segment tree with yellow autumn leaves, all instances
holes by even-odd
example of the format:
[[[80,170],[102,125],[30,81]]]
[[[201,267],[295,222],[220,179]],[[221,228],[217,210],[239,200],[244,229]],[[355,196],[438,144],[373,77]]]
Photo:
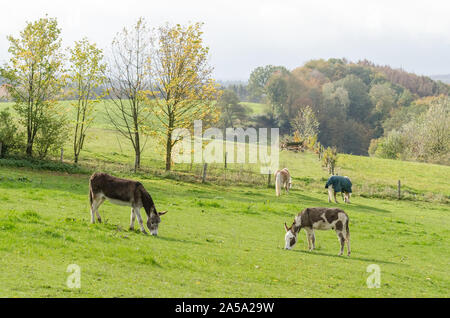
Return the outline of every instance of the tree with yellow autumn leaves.
[[[14,102],[14,106],[19,118],[19,123],[26,128],[26,154],[31,157],[34,153],[34,146],[37,145],[37,151],[40,157],[45,157],[50,148],[58,148],[64,138],[66,130],[66,117],[58,102],[65,84],[64,56],[61,47],[61,30],[58,26],[56,19],[45,17],[33,22],[27,22],[26,26],[20,33],[19,37],[8,36],[10,57],[9,62],[0,69],[0,74],[6,82],[9,93]]]
[[[196,23],[185,26],[179,25],[171,26],[167,24],[157,29],[157,41],[155,49],[149,62],[151,77],[149,110],[154,116],[155,124],[148,126],[152,132],[165,146],[165,171],[171,170],[172,160],[172,150],[179,139],[173,136],[174,129],[179,128],[192,129],[194,120],[218,120],[219,115],[215,107],[215,101],[219,94],[218,88],[211,76],[212,70],[208,63],[208,54],[209,48],[204,45],[202,37],[201,23]]]
[[[73,149],[74,153],[74,162],[78,163],[79,156],[84,144],[88,128],[91,124],[94,118],[94,110],[95,106],[100,100],[98,95],[95,90],[105,82],[104,73],[107,65],[102,61],[103,57],[103,53],[101,49],[97,47],[95,43],[90,43],[85,37],[81,40],[75,42],[74,47],[69,50],[70,54],[69,63],[69,79],[72,85],[71,90],[71,94],[75,101],[71,103],[75,110],[76,116],[74,123]]]

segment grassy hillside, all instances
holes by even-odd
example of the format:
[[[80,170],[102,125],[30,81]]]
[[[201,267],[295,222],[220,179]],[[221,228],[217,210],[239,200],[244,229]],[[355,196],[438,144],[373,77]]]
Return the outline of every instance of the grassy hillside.
[[[291,251],[284,251],[284,222],[291,223],[297,213],[308,206],[337,206],[327,203],[324,185],[327,175],[314,154],[281,152],[279,165],[288,167],[294,177],[294,187],[290,194],[276,199],[274,189],[266,187],[267,177],[258,174],[258,165],[230,165],[226,173],[220,163],[211,165],[207,184],[198,183],[201,165],[176,165],[173,174],[163,173],[164,162],[156,144],[150,139],[142,160],[144,169],[136,175],[130,171],[134,160],[130,147],[124,139],[109,129],[104,113],[100,110],[79,163],[87,170],[101,170],[140,180],[152,195],[158,209],[170,211],[162,219],[158,238],[128,231],[130,208],[106,203],[100,207],[104,224],[89,224],[88,174],[68,174],[8,166],[0,159],[0,297],[143,297],[433,297],[449,297],[450,281],[447,268],[450,260],[450,209],[448,202],[450,194],[450,167],[345,155],[338,160],[339,174],[352,177],[355,194],[350,205],[338,204],[349,214],[352,250],[352,257],[337,257],[339,245],[335,232],[316,232],[317,250],[308,253],[304,230],[300,234],[299,244]],[[71,263],[81,266],[81,289],[70,289],[66,286],[67,268]],[[372,263],[381,267],[381,288],[371,289],[366,287],[367,267]],[[403,182],[405,200],[394,200],[398,178]],[[70,160],[71,150],[68,144],[65,151],[66,161]]]
[[[283,250],[284,238],[283,222],[291,222],[295,214],[306,206],[334,206],[325,202],[325,196],[295,189],[287,196],[275,198],[273,189],[197,185],[156,178],[140,179],[151,193],[159,209],[168,209],[169,213],[163,218],[158,238],[127,231],[130,209],[106,203],[99,209],[106,224],[89,224],[88,189],[88,176],[60,175],[51,173],[1,168],[0,248],[2,297],[47,296],[67,297],[90,296],[114,297],[129,296],[168,297],[370,297],[378,296],[389,297],[448,297],[450,282],[447,269],[449,260],[449,207],[438,204],[359,198],[345,208],[351,219],[350,228],[353,253],[351,257],[337,257],[338,242],[334,232],[317,232],[317,250],[311,253],[306,251],[306,241],[301,231],[299,245],[292,251]],[[65,284],[68,274],[65,269],[72,263],[80,265],[82,288],[78,290],[68,289]],[[381,289],[366,288],[367,268],[371,263],[381,266]]]
[[[350,177],[356,189],[355,195],[386,198],[395,198],[397,194],[397,182],[401,179],[403,199],[424,200],[434,202],[448,203],[450,199],[450,170],[449,166],[375,158],[341,154],[338,159],[337,170],[338,175],[346,175]],[[129,174],[133,170],[134,156],[132,145],[125,138],[113,130],[104,111],[104,103],[99,103],[92,127],[89,131],[80,159],[80,165],[94,171],[99,170]],[[323,191],[322,187],[328,175],[326,170],[322,168],[320,163],[315,155],[311,153],[296,153],[285,151],[280,151],[280,166],[289,168],[294,179],[294,187],[299,189],[306,188],[310,191]],[[260,164],[231,164],[229,158],[228,171],[224,170],[224,164],[210,164],[208,170],[209,180],[215,183],[228,184],[225,180],[236,182],[261,185],[267,184],[267,177],[260,175]],[[142,154],[142,173],[164,175],[164,148],[149,136],[146,140],[147,145]],[[202,164],[175,164],[171,177],[191,180],[200,179]],[[73,152],[70,139],[64,148],[65,162],[72,162]],[[0,110],[7,108],[12,109],[12,103],[0,103]],[[254,105],[255,109],[265,106],[261,104],[249,103]],[[247,153],[250,147],[253,152],[256,147],[247,145]],[[70,109],[68,100],[64,104]]]

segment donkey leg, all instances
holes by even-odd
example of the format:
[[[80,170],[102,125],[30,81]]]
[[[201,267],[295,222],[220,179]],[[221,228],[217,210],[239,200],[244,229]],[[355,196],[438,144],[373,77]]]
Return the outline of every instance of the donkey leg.
[[[130,231],[134,231],[134,227],[136,215],[135,214],[134,208],[131,209],[130,220],[130,225],[129,229]]]
[[[314,251],[315,247],[315,234],[314,230],[312,230],[311,235],[312,248]]]
[[[338,255],[339,256],[341,256],[343,254],[345,243],[345,237],[343,231],[336,231],[336,232],[338,236],[338,238],[340,242],[340,251]]]
[[[144,227],[143,221],[140,213],[140,209],[138,208],[135,209],[135,214],[138,220],[140,227],[141,231],[143,234],[147,235],[147,233]]]
[[[98,210],[99,206],[104,203],[105,199],[103,196],[102,198],[100,198],[96,206],[95,211],[97,218],[97,219],[99,223],[102,223],[102,220]]]
[[[346,244],[347,242],[347,254],[349,257],[351,253],[350,242],[350,238],[347,232]]]
[[[94,206],[96,203],[97,202],[93,201],[90,209],[91,217],[91,223],[94,224],[95,224],[95,211]]]
[[[91,223],[94,224],[95,222],[95,215],[97,215],[97,218],[101,224],[101,219],[98,210],[99,206],[103,203],[104,199],[102,201],[102,198],[98,197],[94,197],[93,200],[91,207]]]
[[[98,208],[98,204],[99,198],[95,197],[93,197],[90,210],[91,214],[91,223],[94,224],[95,224],[95,219],[96,209]]]
[[[312,251],[315,247],[315,243],[314,230],[310,229],[308,230],[306,230],[308,241],[308,245],[309,251]]]
[[[306,232],[306,236],[308,244],[308,250],[311,251],[311,245],[310,236],[308,232]]]
[[[347,244],[347,254],[349,257],[351,253],[350,242],[350,234],[348,229],[348,225],[345,230],[345,240]],[[348,223],[348,220],[347,221]]]
[[[334,194],[334,199],[335,203],[338,203],[336,197],[336,192],[334,191],[333,190]]]
[[[328,188],[328,202],[331,203],[332,199],[332,189],[330,185]]]

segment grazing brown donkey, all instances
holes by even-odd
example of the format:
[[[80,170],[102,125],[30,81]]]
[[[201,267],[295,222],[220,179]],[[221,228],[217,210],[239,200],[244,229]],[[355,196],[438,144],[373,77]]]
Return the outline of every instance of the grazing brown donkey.
[[[303,228],[305,229],[307,235],[308,245],[310,251],[315,248],[315,236],[314,229],[323,230],[335,229],[341,245],[339,256],[343,254],[345,242],[347,242],[347,255],[350,255],[350,244],[349,219],[346,213],[342,209],[332,208],[316,207],[314,208],[307,208],[296,216],[292,225],[288,228],[286,224],[284,224],[286,232],[285,239],[285,249],[292,249],[295,244],[296,244],[299,231]]]
[[[150,195],[145,189],[141,183],[136,181],[118,178],[104,173],[94,173],[89,180],[90,190],[89,194],[91,207],[91,222],[95,224],[95,214],[96,214],[98,222],[102,222],[98,210],[99,206],[107,199],[111,202],[120,205],[131,206],[130,226],[130,230],[134,230],[135,217],[137,217],[140,227],[142,233],[147,234],[144,227],[142,218],[140,214],[140,210],[143,206],[147,215],[147,226],[151,234],[156,236],[158,232],[158,226],[161,221],[160,216],[168,212],[157,212],[153,201]]]

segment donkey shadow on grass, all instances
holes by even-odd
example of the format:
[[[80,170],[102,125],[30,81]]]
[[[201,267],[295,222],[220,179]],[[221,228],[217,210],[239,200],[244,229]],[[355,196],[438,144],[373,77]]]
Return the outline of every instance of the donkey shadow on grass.
[[[336,254],[326,253],[317,251],[317,250],[313,251],[299,250],[293,250],[289,252],[292,252],[301,253],[309,255],[316,255],[330,257],[348,260],[352,260],[368,262],[375,263],[375,264],[379,263],[383,264],[400,265],[405,265],[406,267],[406,264],[399,263],[381,260],[374,259],[372,258],[354,257],[353,254],[350,256],[339,256]]]
[[[100,229],[101,229],[105,232],[112,232],[112,235],[117,237],[128,238],[130,234],[133,234],[149,238],[150,239],[154,239],[172,242],[188,244],[197,245],[203,245],[203,243],[195,241],[162,236],[158,235],[158,236],[145,235],[141,233],[139,229],[132,230],[125,228],[120,224],[110,223],[109,220],[105,218],[103,223],[90,224],[91,226],[95,226]],[[72,221],[71,218],[67,218],[69,222]],[[73,221],[77,221],[74,218]],[[84,222],[87,223],[87,221]]]
[[[301,202],[301,206],[312,205],[330,207],[343,209],[344,211],[348,210],[352,210],[356,211],[361,210],[362,212],[377,213],[391,213],[391,211],[379,208],[372,206],[364,205],[354,201],[348,204],[341,202],[337,204],[335,203],[327,203],[325,195],[323,200],[303,194],[294,190],[291,190],[292,194]]]
[[[199,245],[205,245],[202,243],[190,240],[178,239],[170,237],[158,236],[157,236],[153,238],[156,239],[160,239],[166,241],[180,243],[188,244]]]
[[[362,210],[362,212],[375,213],[392,213],[391,211],[379,208],[378,208],[371,206],[364,205],[358,204],[354,204],[353,207],[357,210]]]

